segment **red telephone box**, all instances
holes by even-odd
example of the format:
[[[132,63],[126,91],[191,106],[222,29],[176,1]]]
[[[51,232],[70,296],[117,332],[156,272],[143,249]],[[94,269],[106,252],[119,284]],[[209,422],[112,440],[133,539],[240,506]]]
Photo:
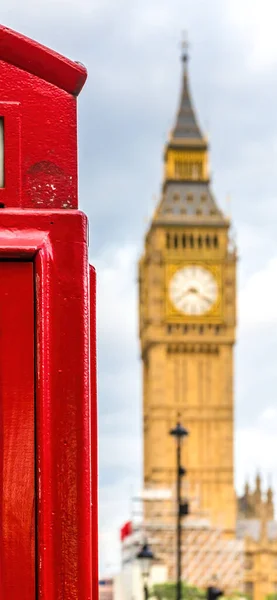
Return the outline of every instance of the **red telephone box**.
[[[76,99],[86,80],[85,68],[6,28],[0,27],[0,358],[0,596],[2,600],[91,600],[98,596],[97,554],[97,457],[95,326],[95,273],[88,263],[87,218],[78,210],[77,169]]]

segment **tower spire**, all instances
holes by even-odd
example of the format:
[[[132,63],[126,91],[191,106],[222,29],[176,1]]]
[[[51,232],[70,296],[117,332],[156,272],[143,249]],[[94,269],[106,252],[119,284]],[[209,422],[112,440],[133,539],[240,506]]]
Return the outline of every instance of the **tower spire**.
[[[188,49],[189,46],[187,36],[186,32],[183,36],[181,58],[183,66],[183,70],[182,85],[180,101],[175,125],[172,132],[172,141],[180,143],[183,139],[184,141],[193,140],[196,142],[204,143],[204,139],[196,118],[195,113],[190,94],[188,76],[188,62],[189,58]]]
[[[197,120],[190,94],[189,87],[188,64],[188,44],[187,37],[185,34],[182,44],[181,58],[183,67],[180,99],[175,124],[165,147],[164,158],[164,178],[161,198],[154,217],[155,223],[161,222],[182,224],[191,222],[203,225],[212,223],[222,226],[227,226],[227,221],[217,205],[209,186],[210,175],[209,170],[209,160],[207,139],[203,136]]]

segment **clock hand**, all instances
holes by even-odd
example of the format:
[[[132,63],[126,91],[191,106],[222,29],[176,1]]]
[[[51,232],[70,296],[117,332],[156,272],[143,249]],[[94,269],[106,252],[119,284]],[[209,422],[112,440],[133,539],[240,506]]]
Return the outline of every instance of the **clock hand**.
[[[200,297],[204,300],[208,302],[211,302],[212,300],[212,298],[211,297],[204,294],[200,294]]]
[[[181,299],[185,297],[192,292],[190,291],[192,290],[185,290],[187,291],[183,291],[179,293],[176,297],[177,300]]]

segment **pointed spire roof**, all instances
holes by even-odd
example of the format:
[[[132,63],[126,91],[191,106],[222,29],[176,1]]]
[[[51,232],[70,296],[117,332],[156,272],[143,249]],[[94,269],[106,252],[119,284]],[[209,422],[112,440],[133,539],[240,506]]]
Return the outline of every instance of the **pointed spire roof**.
[[[175,124],[169,140],[165,147],[164,157],[165,167],[161,198],[153,217],[154,224],[202,226],[211,225],[218,227],[229,227],[229,220],[224,215],[218,206],[209,185],[208,150],[207,140],[202,134],[195,115],[189,91],[187,67],[188,57],[187,42],[183,46],[182,60],[183,64],[183,80],[180,104]]]
[[[245,496],[248,497],[249,495],[250,489],[249,485],[248,480],[245,481],[244,492]]]
[[[261,477],[259,472],[258,470],[256,477],[256,491],[259,492],[261,491]]]
[[[273,490],[270,486],[267,491],[267,502],[270,503],[273,501]]]
[[[175,125],[172,132],[172,140],[180,141],[183,140],[198,140],[203,142],[203,136],[197,121],[194,110],[190,94],[188,76],[188,62],[189,58],[188,53],[188,46],[187,42],[184,42],[182,55],[183,71],[182,86],[180,102]]]

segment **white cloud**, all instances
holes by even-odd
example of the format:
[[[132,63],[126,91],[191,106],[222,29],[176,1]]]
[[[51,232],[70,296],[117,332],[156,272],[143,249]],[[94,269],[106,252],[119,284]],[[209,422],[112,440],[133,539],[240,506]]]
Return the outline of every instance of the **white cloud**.
[[[241,492],[247,477],[252,483],[258,471],[262,474],[263,486],[265,490],[269,484],[276,488],[277,484],[277,439],[276,435],[277,425],[277,408],[274,406],[269,406],[263,410],[254,425],[238,429],[236,436],[235,451],[236,449],[236,477],[237,489]],[[277,497],[274,502],[277,504]]]
[[[109,344],[134,344],[137,334],[137,288],[136,284],[137,276],[137,264],[138,250],[136,246],[130,244],[126,244],[119,248],[107,246],[97,258],[94,262],[97,270],[97,305],[98,327],[98,335],[102,342],[106,341]]]
[[[277,408],[275,407],[267,407],[261,415],[261,420],[269,421],[270,422],[274,421],[274,429],[277,423]]]
[[[139,438],[129,434],[128,427],[129,419],[128,419],[125,433],[118,434],[116,428],[116,421],[114,424],[114,430],[112,434],[106,435],[104,433],[101,437],[100,454],[100,463],[102,468],[106,467],[113,468],[122,468],[122,470],[127,467],[131,472],[132,468],[135,473],[139,474],[141,465],[141,442]]]
[[[277,258],[271,258],[264,268],[249,277],[239,295],[239,317],[241,328],[255,328],[257,332],[260,326],[270,326],[275,327],[277,324]]]
[[[99,514],[99,519],[101,523],[101,527],[99,536],[100,564],[100,570],[101,576],[107,576],[118,572],[120,565],[120,529],[125,522],[131,518],[131,512],[132,508],[130,503],[130,499],[133,493],[133,489],[130,480],[122,477],[120,483],[110,484],[102,487],[100,491]]]
[[[275,0],[242,0],[228,0],[227,7],[230,24],[234,26],[247,48],[248,52],[247,61],[249,66],[254,70],[261,70],[271,66],[276,63],[277,59],[276,31],[277,5]]]
[[[100,435],[99,444],[99,465],[101,485],[99,492],[99,511],[100,533],[99,537],[100,555],[100,571],[103,576],[116,572],[120,566],[120,550],[119,531],[126,519],[130,518],[130,503],[132,486],[138,487],[141,473],[142,459],[140,428],[140,390],[141,386],[138,355],[137,336],[137,288],[136,284],[138,249],[134,244],[124,243],[121,248],[107,246],[94,263],[97,269],[97,291],[98,339],[101,347],[99,371],[101,375],[99,386]],[[115,360],[118,366],[114,369]]]

